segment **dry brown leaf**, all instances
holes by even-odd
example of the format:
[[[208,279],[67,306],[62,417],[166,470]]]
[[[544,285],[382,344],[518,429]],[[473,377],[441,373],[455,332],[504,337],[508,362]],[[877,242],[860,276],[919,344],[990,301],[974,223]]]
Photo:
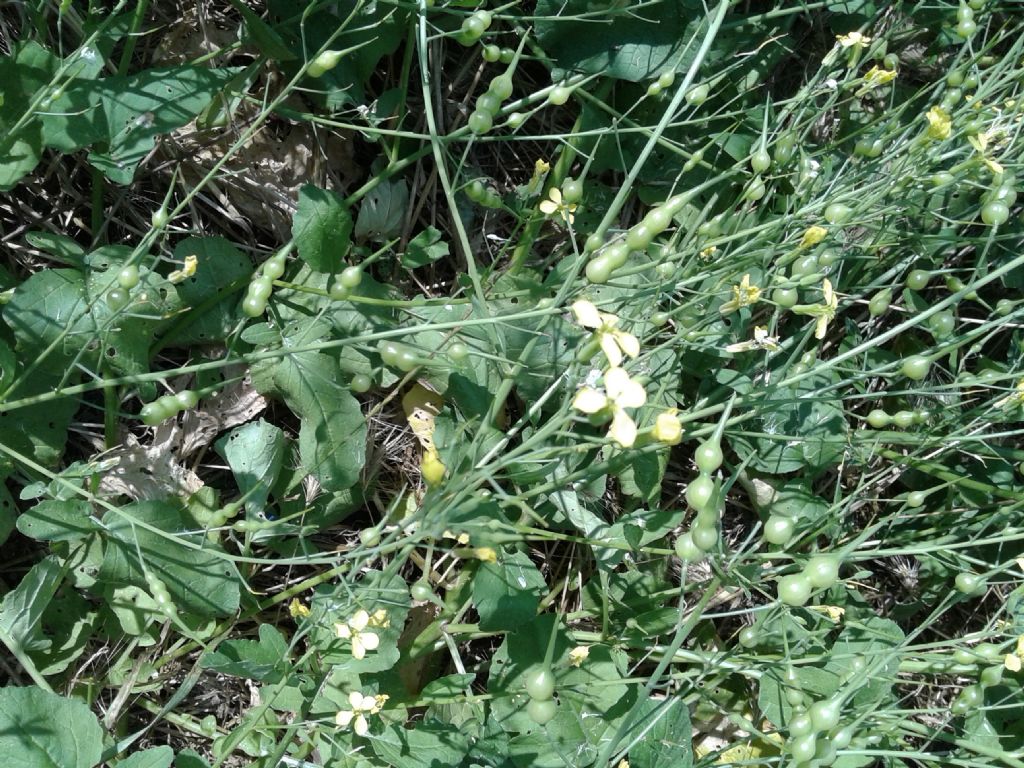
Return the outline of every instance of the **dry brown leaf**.
[[[266,409],[267,402],[252,386],[248,377],[230,385],[217,394],[203,401],[202,408],[188,411],[180,422],[174,419],[156,426],[150,445],[142,445],[135,436],[129,433],[121,446],[103,455],[103,459],[114,464],[104,475],[100,484],[100,493],[112,495],[123,495],[138,500],[155,499],[192,494],[205,484],[184,462],[187,457],[210,443],[220,432],[249,421]]]

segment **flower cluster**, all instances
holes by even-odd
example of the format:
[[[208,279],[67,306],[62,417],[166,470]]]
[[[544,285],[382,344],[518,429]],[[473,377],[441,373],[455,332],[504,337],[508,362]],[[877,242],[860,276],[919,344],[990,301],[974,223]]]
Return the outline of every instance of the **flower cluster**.
[[[388,695],[369,695],[353,690],[348,697],[351,709],[339,711],[336,716],[336,723],[339,727],[346,728],[351,727],[358,736],[366,736],[369,730],[368,716],[379,713],[388,699]]]
[[[365,610],[359,609],[345,622],[335,624],[336,633],[339,638],[349,640],[351,644],[352,656],[358,660],[363,659],[367,651],[372,651],[378,648],[380,640],[377,634],[367,628],[383,628],[388,626],[388,616],[386,610],[380,608],[371,615]]]
[[[608,360],[609,368],[603,372],[603,388],[588,384],[578,391],[572,403],[574,409],[588,415],[606,413],[611,415],[608,437],[621,447],[632,447],[637,441],[638,428],[630,412],[646,404],[647,394],[644,386],[621,367],[626,357],[636,358],[640,351],[639,341],[634,335],[618,328],[619,318],[615,315],[599,312],[593,303],[581,299],[572,305],[572,311],[579,325],[594,332],[594,338]],[[660,415],[650,433],[654,439],[671,445],[680,442],[682,429],[673,409]]]

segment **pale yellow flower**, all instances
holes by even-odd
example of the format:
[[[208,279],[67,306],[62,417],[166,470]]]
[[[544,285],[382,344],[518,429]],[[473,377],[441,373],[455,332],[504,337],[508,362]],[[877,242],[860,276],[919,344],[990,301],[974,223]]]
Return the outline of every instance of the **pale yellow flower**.
[[[568,657],[569,664],[574,667],[580,667],[589,656],[589,646],[578,646],[569,651]]]
[[[352,691],[348,698],[351,709],[339,711],[336,716],[336,723],[339,727],[346,728],[351,726],[356,734],[360,736],[366,736],[369,730],[367,716],[379,713],[389,697],[385,695],[366,695],[357,691]]]
[[[767,328],[760,326],[756,326],[754,330],[754,336],[752,340],[731,344],[725,347],[725,351],[732,353],[760,350],[770,351],[774,352],[779,350],[780,346],[776,337],[769,336]]]
[[[338,638],[350,640],[352,649],[352,656],[359,661],[364,658],[367,651],[372,651],[378,648],[380,642],[377,633],[365,631],[370,623],[370,616],[367,611],[359,609],[347,622],[334,624]]]
[[[548,199],[542,201],[539,206],[540,210],[547,215],[553,215],[558,213],[564,221],[571,225],[574,220],[574,212],[577,207],[575,203],[563,203],[561,191],[558,187],[552,187],[548,193]]]
[[[1004,667],[1011,672],[1019,672],[1022,668],[1022,659],[1024,659],[1024,635],[1018,637],[1015,650],[1014,652],[1006,654],[1004,661]]]
[[[844,35],[837,35],[836,38],[842,48],[846,49],[851,47],[864,48],[871,42],[871,38],[857,31],[853,31]]]
[[[807,248],[818,244],[827,237],[828,230],[824,227],[815,225],[808,228],[803,234],[799,248]]]
[[[929,124],[927,131],[929,137],[936,140],[943,140],[949,137],[951,133],[951,117],[941,106],[934,106],[925,114]]]
[[[646,392],[640,383],[632,379],[623,368],[613,367],[604,374],[605,391],[586,386],[580,389],[573,401],[573,408],[587,414],[592,414],[608,409],[612,414],[612,422],[607,436],[622,447],[631,447],[635,442],[637,434],[637,427],[632,417],[625,410],[642,407],[646,401]]]
[[[896,78],[897,74],[896,70],[890,70],[873,66],[863,77],[863,86],[858,90],[856,95],[862,96],[874,88],[887,84]]]
[[[289,605],[289,612],[292,618],[304,618],[310,616],[310,608],[296,598],[293,598]]]
[[[721,314],[728,314],[741,308],[755,304],[759,299],[761,295],[761,290],[758,286],[750,284],[750,274],[745,274],[742,279],[740,285],[732,286],[733,298],[722,305],[719,310]]]
[[[442,538],[455,540],[460,545],[464,546],[468,544],[470,540],[469,534],[464,532],[457,534],[449,530],[445,530],[442,535]]]
[[[829,323],[835,317],[838,305],[838,298],[830,281],[826,277],[823,281],[823,303],[808,305],[797,305],[792,308],[793,313],[812,316],[817,318],[815,337],[820,340],[825,337]]]
[[[972,146],[981,156],[986,165],[993,174],[1002,174],[1004,170],[1003,166],[998,162],[987,155],[987,151],[989,146],[990,136],[988,133],[982,133],[968,137],[968,141]]]
[[[491,563],[497,562],[497,553],[495,549],[491,547],[477,547],[473,549],[474,557],[482,562]]]
[[[611,367],[620,367],[624,359],[623,354],[636,359],[640,350],[639,341],[634,335],[616,328],[620,319],[615,315],[599,312],[594,304],[586,300],[580,300],[573,303],[571,308],[577,323],[584,328],[592,329]]]
[[[185,258],[183,269],[171,272],[168,276],[168,281],[172,283],[178,283],[195,274],[198,264],[198,257],[195,255],[190,255]]]
[[[390,621],[387,609],[381,608],[374,611],[369,617],[368,626],[379,628],[386,628],[390,626]]]
[[[677,445],[681,440],[683,430],[682,425],[677,416],[677,410],[673,408],[663,412],[657,416],[652,432],[653,437],[657,440],[667,445]]]

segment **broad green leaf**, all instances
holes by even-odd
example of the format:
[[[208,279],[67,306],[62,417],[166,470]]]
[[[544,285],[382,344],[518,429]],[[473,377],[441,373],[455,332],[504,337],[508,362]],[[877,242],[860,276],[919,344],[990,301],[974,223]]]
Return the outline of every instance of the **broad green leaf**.
[[[95,323],[87,308],[84,277],[80,271],[69,269],[48,269],[33,274],[16,289],[10,301],[3,309],[3,317],[14,333],[17,343],[17,350],[24,357],[33,358],[55,342],[59,343],[56,353],[61,356],[70,356],[89,342],[96,331]]]
[[[91,153],[88,160],[111,180],[119,184],[130,183],[139,164],[153,148],[156,137],[186,124],[198,115],[237,73],[238,69],[216,69],[194,65],[148,69],[130,76],[114,76],[100,80],[77,83],[77,87],[94,89],[98,95],[105,117],[108,151]]]
[[[872,615],[866,615],[858,620],[848,615],[846,625],[830,650],[826,668],[841,677],[851,672],[851,667],[855,660],[868,660],[873,668],[871,676],[861,682],[849,704],[867,709],[880,706],[891,693],[893,683],[899,672],[899,648],[905,640],[905,635],[899,626],[891,620]],[[885,663],[875,668],[876,662],[883,659]]]
[[[434,262],[449,255],[449,244],[442,239],[443,233],[434,227],[428,227],[409,241],[405,252],[401,258],[402,266],[411,269],[421,267]]]
[[[53,256],[57,261],[77,269],[84,269],[84,263],[85,249],[76,241],[64,235],[42,231],[26,232],[25,239],[30,245]]]
[[[444,676],[428,683],[421,692],[421,697],[428,699],[433,698],[444,698],[460,696],[464,694],[467,687],[471,685],[476,678],[475,673],[464,673]]]
[[[511,630],[529,622],[534,618],[540,599],[546,591],[545,579],[525,553],[516,551],[501,557],[500,562],[483,562],[473,579],[473,601],[480,616],[480,627],[482,631]]]
[[[284,43],[276,31],[265,22],[241,0],[230,0],[231,4],[243,17],[245,28],[244,42],[252,42],[266,57],[280,61],[292,60],[296,57]]]
[[[62,673],[84,653],[97,627],[99,615],[92,603],[87,600],[76,590],[62,589],[56,593],[44,610],[40,620],[41,631],[46,640],[27,652],[41,674],[47,677]]]
[[[400,232],[407,213],[409,200],[409,191],[407,183],[402,179],[395,180],[389,179],[381,183],[366,195],[361,203],[354,230],[355,237],[360,241],[368,239],[377,242],[382,242],[397,236]]]
[[[341,678],[388,670],[399,660],[398,642],[410,610],[410,599],[408,586],[402,577],[396,573],[369,571],[355,584],[323,585],[316,590],[310,606],[311,612],[309,620],[313,628],[309,642],[320,650],[325,661],[334,665]],[[378,649],[370,652],[361,661],[352,657],[350,643],[338,639],[334,624],[348,621],[359,608],[365,610],[371,615],[381,608],[387,612],[387,626],[372,628],[380,640]],[[347,692],[337,699],[341,704]]]
[[[34,565],[15,588],[6,594],[0,604],[0,634],[16,653],[25,650],[45,649],[49,643],[40,632],[40,619],[53,598],[64,577],[64,570],[58,560],[52,556],[44,559]]]
[[[209,652],[202,657],[201,667],[231,676],[256,680],[273,682],[280,679],[281,673],[287,669],[288,661],[288,645],[281,633],[271,624],[261,624],[259,628],[259,640],[228,640],[220,644],[215,651]]]
[[[785,695],[787,687],[781,677],[781,668],[767,670],[760,680],[758,696],[758,704],[767,719],[779,727],[785,727],[793,713],[793,708]],[[839,688],[841,679],[835,672],[815,666],[801,665],[794,667],[801,691],[815,699],[820,699],[833,695]]]
[[[7,765],[23,768],[92,768],[99,765],[103,746],[103,732],[95,716],[83,701],[60,696],[34,686],[0,688],[0,752]]]
[[[220,342],[232,331],[238,320],[237,310],[238,294],[230,290],[231,286],[243,283],[253,272],[249,258],[228,241],[220,237],[196,237],[183,239],[174,247],[174,260],[182,264],[189,255],[197,257],[196,273],[177,284],[177,292],[183,305],[191,309],[167,331],[166,339],[167,345],[187,347],[192,344],[206,345]]]
[[[642,740],[629,750],[629,761],[631,768],[688,768],[693,763],[689,710],[680,698],[664,699],[647,698],[641,705],[637,714],[636,723],[626,736],[627,740],[643,731]]]
[[[366,439],[366,423],[359,403],[349,391],[339,383],[341,378],[337,363],[326,355],[314,352],[300,352],[286,355],[253,375],[258,391],[278,394],[301,419],[299,446],[303,467],[317,478],[326,491],[342,491],[356,484],[365,461]]]
[[[100,529],[91,518],[92,508],[87,502],[80,500],[45,500],[25,512],[18,518],[17,527],[22,534],[41,541],[73,541],[95,532]]]
[[[300,190],[297,208],[293,218],[292,233],[301,259],[317,272],[332,273],[340,271],[344,256],[348,250],[353,228],[352,218],[342,197],[334,192],[305,184]]]
[[[118,764],[116,768],[169,768],[174,758],[174,753],[172,747],[164,745],[147,749],[133,754]]]
[[[588,659],[578,668],[570,666],[567,660],[572,645],[562,626],[555,627],[556,617],[545,613],[508,636],[493,656],[487,691],[493,695],[491,713],[503,729],[510,733],[526,733],[537,732],[550,738],[555,749],[544,751],[545,765],[558,758],[557,753],[579,755],[578,765],[585,765],[594,759],[602,737],[630,707],[630,687],[622,682],[625,658],[622,653],[602,645],[590,646]],[[524,711],[529,699],[523,686],[526,673],[544,661],[554,631],[553,666],[559,706],[554,720],[541,730]],[[528,740],[519,742],[523,749],[530,749]]]
[[[239,601],[239,587],[235,569],[228,560],[215,554],[220,551],[201,534],[185,533],[189,526],[178,506],[166,501],[142,501],[122,507],[119,514],[108,512],[103,519],[109,536],[98,581],[112,585],[132,585],[147,589],[147,582],[139,560],[141,556],[149,573],[162,579],[180,610],[185,610],[201,616],[224,616],[237,609]],[[136,524],[135,520],[162,531],[166,536]]]
[[[37,92],[49,83],[59,66],[59,60],[40,45],[32,41],[14,45],[10,56],[0,57],[0,81],[3,85],[3,99],[0,103],[0,191],[10,190],[26,175],[34,169],[40,159],[43,146],[42,126],[39,120],[29,120],[16,135],[9,131],[27,113]]]
[[[536,9],[536,30],[542,47],[565,73],[581,72],[637,82],[657,76],[660,72],[677,69],[684,48],[705,18],[704,6],[695,0],[667,0],[635,9],[619,4],[610,4],[607,13],[595,15],[588,0],[539,0]],[[570,18],[583,14],[586,18]]]
[[[602,569],[610,570],[620,563],[626,551],[620,547],[612,548],[600,546],[602,541],[616,543],[620,540],[621,527],[615,528],[588,509],[574,490],[563,490],[549,494],[549,500],[589,541],[599,565]],[[555,473],[556,478],[564,472],[564,464]]]
[[[371,740],[373,751],[385,764],[394,768],[434,768],[460,765],[469,748],[469,741],[459,728],[434,721],[421,721],[412,729],[406,729],[399,725],[389,725]]]
[[[193,750],[189,749],[183,751],[176,756],[174,763],[174,768],[210,768],[210,764],[197,753]]]
[[[285,454],[285,435],[281,429],[261,419],[238,427],[215,443],[216,451],[228,462],[240,491],[245,499],[246,512],[250,516],[262,515],[272,486],[281,470]]]

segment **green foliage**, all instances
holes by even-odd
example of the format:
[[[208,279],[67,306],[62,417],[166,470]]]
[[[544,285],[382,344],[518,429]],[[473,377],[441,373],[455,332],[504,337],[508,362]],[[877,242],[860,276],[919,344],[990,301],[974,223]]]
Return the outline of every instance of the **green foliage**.
[[[1022,746],[1022,537],[1024,382],[1021,174],[1022,20],[1006,2],[759,4],[568,2],[519,5],[232,2],[199,17],[162,4],[49,3],[4,16],[0,39],[0,189],[10,194],[0,289],[0,634],[11,684],[0,690],[0,754],[17,765],[149,768],[296,765],[494,768],[732,765],[1011,764]]]
[[[103,733],[95,716],[84,701],[66,698],[34,686],[20,688],[8,687],[0,688],[0,751],[13,763],[26,768],[45,768],[56,765],[68,768],[92,768],[99,765],[103,741]]]
[[[334,192],[307,185],[301,189],[293,223],[292,234],[300,256],[312,269],[319,272],[332,273],[341,269],[341,260],[346,253],[353,228],[353,221],[343,199]]]

